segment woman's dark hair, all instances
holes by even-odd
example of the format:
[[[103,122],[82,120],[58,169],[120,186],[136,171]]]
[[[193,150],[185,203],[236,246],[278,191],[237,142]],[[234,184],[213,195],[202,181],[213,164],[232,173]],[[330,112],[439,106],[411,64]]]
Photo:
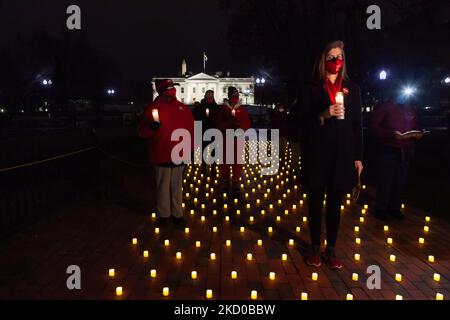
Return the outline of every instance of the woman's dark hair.
[[[340,48],[342,51],[343,62],[343,66],[339,73],[344,81],[349,79],[347,74],[346,65],[346,58],[344,48],[344,42],[340,40],[336,40],[331,42],[326,45],[319,58],[316,62],[314,70],[314,78],[321,81],[325,80],[327,76],[327,72],[325,67],[326,59],[328,53],[331,49],[336,48]]]

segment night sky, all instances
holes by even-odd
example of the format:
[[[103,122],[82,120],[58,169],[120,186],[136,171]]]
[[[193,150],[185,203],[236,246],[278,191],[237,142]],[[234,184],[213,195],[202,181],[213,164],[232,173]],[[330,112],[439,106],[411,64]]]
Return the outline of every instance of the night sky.
[[[186,58],[189,71],[200,72],[203,68],[202,52],[206,51],[208,57],[207,72],[224,71],[235,71],[237,68],[231,64],[230,51],[225,39],[226,29],[226,18],[215,0],[173,1],[158,0],[144,1],[133,0],[121,1],[102,0],[88,1],[34,0],[20,1],[0,0],[0,45],[9,45],[15,41],[18,35],[28,36],[33,30],[45,29],[53,35],[60,34],[65,27],[67,18],[66,7],[72,4],[80,5],[82,12],[82,28],[88,35],[89,39],[94,46],[109,55],[118,66],[123,77],[128,80],[146,80],[155,75],[177,75],[181,67],[181,59]]]

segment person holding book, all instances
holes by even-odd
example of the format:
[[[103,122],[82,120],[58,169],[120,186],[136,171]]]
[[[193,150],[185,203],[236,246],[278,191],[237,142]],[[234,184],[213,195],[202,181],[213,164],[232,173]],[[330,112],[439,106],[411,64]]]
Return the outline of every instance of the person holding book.
[[[401,210],[401,204],[403,199],[408,170],[414,154],[414,144],[423,137],[423,132],[421,127],[417,110],[411,103],[410,99],[406,96],[401,96],[395,100],[391,98],[375,108],[369,126],[369,130],[377,142],[376,163],[376,200],[375,209],[373,213],[375,217],[383,221],[392,218],[401,220],[405,218]]]

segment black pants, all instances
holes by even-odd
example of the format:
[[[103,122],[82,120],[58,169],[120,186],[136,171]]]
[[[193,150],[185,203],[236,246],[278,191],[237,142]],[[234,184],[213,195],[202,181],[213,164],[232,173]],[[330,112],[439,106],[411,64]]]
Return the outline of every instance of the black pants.
[[[413,156],[414,151],[413,148],[407,148],[403,149],[395,148],[391,148],[380,146],[378,150],[377,159],[376,199],[375,210],[377,214],[387,215],[400,211],[403,196],[407,178],[408,169]]]
[[[326,202],[326,238],[328,247],[334,247],[336,243],[340,221],[340,208],[344,193],[345,192],[329,189],[325,191],[327,195]],[[311,237],[312,246],[320,246],[322,218],[322,212],[325,189],[316,189],[309,192],[309,226]]]

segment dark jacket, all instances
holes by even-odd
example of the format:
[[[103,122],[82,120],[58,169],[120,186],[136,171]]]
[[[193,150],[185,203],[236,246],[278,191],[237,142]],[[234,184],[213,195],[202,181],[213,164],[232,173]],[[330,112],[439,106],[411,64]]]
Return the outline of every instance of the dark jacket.
[[[306,86],[303,93],[298,101],[296,120],[298,129],[297,134],[299,138],[302,157],[301,162],[302,167],[300,176],[302,185],[307,189],[316,188],[332,188],[343,191],[350,191],[355,185],[357,181],[357,173],[354,165],[355,160],[362,160],[362,129],[361,96],[359,87],[349,81],[343,81],[342,86],[344,92],[348,91],[344,96],[345,120],[337,120],[335,116],[325,120],[322,125],[319,115],[332,105],[322,83],[316,81]]]
[[[216,102],[210,103],[209,103],[204,99],[202,99],[200,105],[194,108],[192,112],[195,120],[198,121],[202,121],[203,131],[207,131],[206,130],[214,127],[213,119],[215,118],[216,114],[219,109],[219,107]],[[209,114],[207,117],[206,110],[207,109],[209,109]]]
[[[279,138],[283,137],[287,138],[288,136],[288,124],[289,120],[288,119],[288,115],[286,111],[282,112],[275,110],[271,116],[271,128],[274,129],[278,129],[279,131]]]

